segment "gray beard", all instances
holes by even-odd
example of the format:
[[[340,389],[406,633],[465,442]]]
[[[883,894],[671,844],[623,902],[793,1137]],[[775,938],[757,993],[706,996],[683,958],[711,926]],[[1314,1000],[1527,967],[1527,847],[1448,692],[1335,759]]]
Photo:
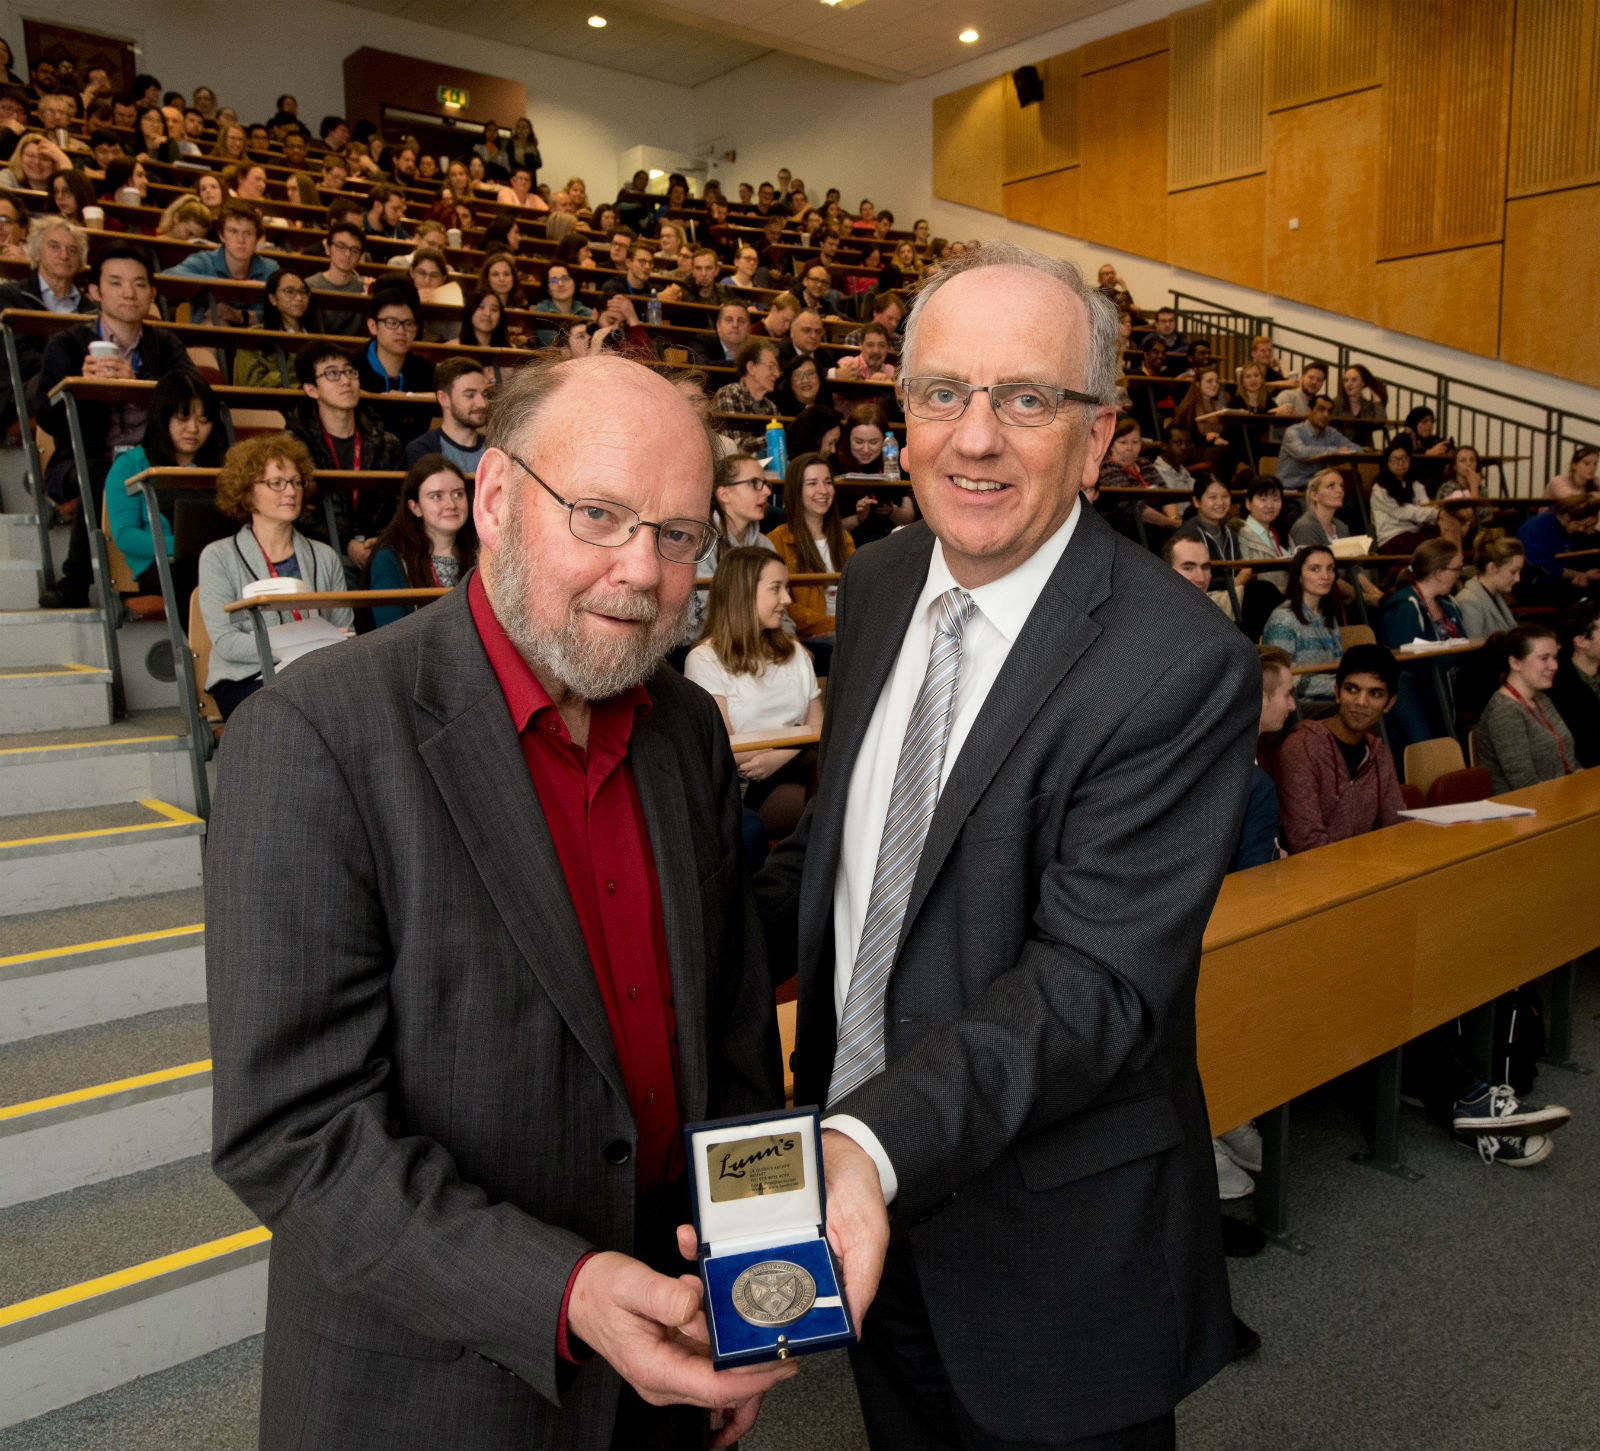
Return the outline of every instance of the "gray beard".
[[[500,547],[493,552],[491,570],[484,575],[486,592],[503,629],[530,667],[543,677],[554,680],[578,698],[591,702],[606,700],[647,680],[664,656],[682,638],[692,595],[670,617],[662,618],[655,595],[629,591],[613,592],[597,587],[570,601],[566,621],[552,634],[540,634],[530,624],[535,573],[521,545],[521,500],[513,506],[503,526]],[[600,644],[585,640],[580,633],[580,616],[589,611],[650,623],[649,631]]]

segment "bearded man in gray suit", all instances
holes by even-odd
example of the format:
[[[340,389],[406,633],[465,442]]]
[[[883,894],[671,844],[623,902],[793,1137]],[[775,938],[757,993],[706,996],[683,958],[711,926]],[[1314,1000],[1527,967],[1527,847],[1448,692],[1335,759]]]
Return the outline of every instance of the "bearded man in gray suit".
[[[1115,311],[1068,265],[1007,243],[990,242],[931,274],[905,325],[906,465],[925,519],[855,554],[840,583],[818,792],[795,835],[770,858],[756,885],[778,979],[799,970],[795,1101],[823,1103],[828,1225],[853,1306],[870,1304],[852,1360],[873,1451],[912,1446],[970,1451],[1148,1451],[1173,1444],[1175,1403],[1227,1362],[1233,1346],[1209,1129],[1195,1058],[1194,994],[1202,936],[1243,812],[1258,716],[1259,668],[1247,640],[1186,582],[1108,527],[1079,494],[1095,477],[1114,424]]]
[[[704,1447],[711,1416],[725,1445],[752,1422],[762,1394],[794,1365],[712,1372],[696,1282],[674,1239],[688,1216],[681,1123],[782,1104],[774,1007],[742,859],[738,778],[711,699],[660,663],[679,635],[699,564],[711,547],[712,447],[701,418],[665,378],[612,356],[528,366],[496,388],[474,498],[482,567],[450,594],[403,621],[294,664],[229,721],[207,853],[207,957],[214,1058],[215,1168],[273,1232],[260,1430],[263,1448]]]

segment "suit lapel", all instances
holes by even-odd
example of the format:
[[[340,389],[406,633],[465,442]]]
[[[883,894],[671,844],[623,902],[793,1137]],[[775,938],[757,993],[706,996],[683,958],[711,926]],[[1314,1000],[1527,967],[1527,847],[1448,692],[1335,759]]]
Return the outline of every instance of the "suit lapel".
[[[699,890],[689,832],[691,817],[677,757],[654,709],[635,721],[628,754],[645,819],[660,889],[674,1001],[680,1077],[680,1107],[687,1121],[699,1120],[705,1115],[708,1091],[705,1070],[710,1055],[706,1039],[708,1021],[707,974],[698,914]]]
[[[1071,539],[1006,659],[948,777],[931,822],[902,925],[901,940],[928,893],[968,816],[1034,717],[1101,630],[1090,614],[1110,594],[1113,535],[1101,519],[1084,505]]]
[[[626,1095],[603,1002],[555,849],[502,695],[472,621],[465,588],[461,586],[425,612],[414,695],[417,706],[440,724],[431,734],[419,722],[419,749],[479,874],[519,951],[575,1036],[621,1098]]]

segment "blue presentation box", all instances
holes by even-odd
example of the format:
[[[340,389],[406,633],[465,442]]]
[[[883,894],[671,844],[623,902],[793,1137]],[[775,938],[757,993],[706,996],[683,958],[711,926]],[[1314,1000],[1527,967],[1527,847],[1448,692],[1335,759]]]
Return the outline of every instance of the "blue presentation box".
[[[685,1136],[698,1241],[698,1259],[714,1366],[719,1369],[806,1354],[852,1344],[858,1338],[841,1290],[838,1268],[825,1235],[825,1202],[818,1109],[809,1107],[772,1114],[757,1114],[687,1125]]]

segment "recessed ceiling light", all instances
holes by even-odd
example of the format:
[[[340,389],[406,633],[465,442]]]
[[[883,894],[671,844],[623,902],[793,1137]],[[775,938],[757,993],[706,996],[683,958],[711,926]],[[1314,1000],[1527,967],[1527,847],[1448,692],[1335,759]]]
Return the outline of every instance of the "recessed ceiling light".
[[[600,15],[591,15],[587,22],[590,27],[597,28],[604,28],[607,24],[606,18]]]
[[[979,34],[975,29],[969,28],[962,31],[958,36],[958,40],[964,43],[972,43],[978,40]]]
[[[839,4],[842,0],[822,0],[822,3],[831,7]]]

